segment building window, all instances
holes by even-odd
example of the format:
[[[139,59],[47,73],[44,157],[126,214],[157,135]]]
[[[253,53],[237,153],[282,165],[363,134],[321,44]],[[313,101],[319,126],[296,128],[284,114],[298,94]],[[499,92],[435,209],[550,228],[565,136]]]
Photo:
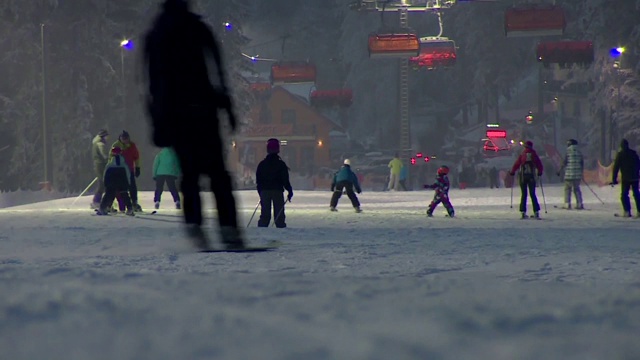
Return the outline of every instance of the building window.
[[[281,123],[284,124],[290,124],[294,126],[295,128],[296,120],[296,111],[293,109],[282,109],[281,116]]]

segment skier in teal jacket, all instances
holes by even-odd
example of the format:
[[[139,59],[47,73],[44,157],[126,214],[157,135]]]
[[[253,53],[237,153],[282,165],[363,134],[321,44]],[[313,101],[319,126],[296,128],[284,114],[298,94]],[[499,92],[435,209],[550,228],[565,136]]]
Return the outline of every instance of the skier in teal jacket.
[[[153,171],[153,178],[156,183],[155,195],[154,196],[155,209],[160,208],[161,196],[164,188],[164,184],[166,183],[173,198],[176,209],[180,209],[181,207],[179,194],[177,189],[176,182],[181,173],[178,158],[172,147],[165,147],[157,154],[154,160]]]

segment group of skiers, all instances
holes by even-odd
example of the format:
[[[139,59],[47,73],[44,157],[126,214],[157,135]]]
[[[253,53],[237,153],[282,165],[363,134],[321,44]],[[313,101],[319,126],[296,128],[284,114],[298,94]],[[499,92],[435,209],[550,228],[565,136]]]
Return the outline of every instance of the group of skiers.
[[[91,208],[95,209],[99,215],[105,215],[109,213],[118,211],[113,207],[113,203],[117,198],[119,211],[131,216],[136,212],[141,212],[142,209],[138,202],[138,192],[136,179],[140,176],[141,172],[139,152],[135,143],[131,141],[129,133],[125,130],[121,133],[117,141],[112,144],[108,152],[106,142],[109,135],[107,129],[101,129],[92,141],[92,153],[98,186],[91,204]],[[156,189],[154,197],[155,209],[159,208],[164,185],[166,183],[172,195],[176,208],[181,209],[179,193],[176,185],[176,181],[180,175],[180,168],[175,153],[172,148],[167,147],[162,149],[154,158],[153,177],[156,183]]]

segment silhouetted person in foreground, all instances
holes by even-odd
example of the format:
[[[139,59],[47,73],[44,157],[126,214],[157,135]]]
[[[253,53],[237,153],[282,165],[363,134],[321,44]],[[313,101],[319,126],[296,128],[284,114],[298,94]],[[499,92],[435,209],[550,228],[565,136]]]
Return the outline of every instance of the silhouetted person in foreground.
[[[198,181],[201,174],[209,177],[218,211],[221,239],[225,246],[232,249],[244,247],[244,242],[237,225],[236,203],[232,191],[231,177],[226,169],[219,126],[218,109],[224,109],[228,113],[231,129],[235,130],[237,125],[225,80],[218,43],[211,29],[195,14],[189,11],[187,0],[166,0],[145,39],[145,62],[149,88],[148,109],[152,120],[154,145],[161,147],[172,146],[176,151],[183,174],[181,187],[184,197],[183,209],[189,237],[199,249],[208,249],[209,242],[201,227],[203,221]],[[220,85],[216,87],[210,83],[208,69],[216,68]]]

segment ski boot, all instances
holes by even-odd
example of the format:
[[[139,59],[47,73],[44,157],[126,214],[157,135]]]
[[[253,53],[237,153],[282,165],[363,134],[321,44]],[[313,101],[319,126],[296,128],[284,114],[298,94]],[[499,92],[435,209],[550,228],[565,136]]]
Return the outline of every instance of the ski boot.
[[[157,209],[159,209],[160,205],[160,201],[156,201],[154,204],[154,208]]]
[[[583,204],[577,204],[575,208],[577,210],[583,210],[585,209]]]
[[[569,203],[565,203],[562,207],[562,209],[571,210],[572,208],[571,204]]]
[[[362,208],[361,210],[360,206],[355,206],[357,207],[354,207],[355,212],[357,213],[361,213],[362,212]]]
[[[428,217],[433,217],[433,211],[429,210],[427,210],[426,215]]]
[[[99,216],[105,215],[109,215],[109,211],[107,209],[103,208],[99,208],[95,210],[96,214],[97,215],[101,215]]]
[[[220,227],[220,231],[222,242],[226,249],[241,249],[245,248],[245,243],[239,229],[233,227],[227,226]]]
[[[97,210],[101,209],[100,208],[100,202],[92,202],[90,205],[90,209]]]
[[[128,208],[128,210],[127,208],[125,214],[129,216],[135,216],[134,211],[132,208]]]
[[[175,208],[179,210],[180,208],[181,210],[181,205],[180,201],[176,201],[175,204]]]
[[[534,218],[536,219],[540,219],[539,211],[536,211],[534,214]]]
[[[521,219],[527,219],[528,217],[526,214],[526,212],[521,212]]]
[[[335,206],[331,206],[330,209],[330,211],[335,212],[337,212],[338,211],[336,207]]]
[[[187,229],[186,227],[187,235],[191,243],[199,250],[206,250],[210,249],[209,245],[209,241],[207,237],[203,231],[200,225],[196,224],[187,224]]]
[[[134,203],[133,206],[134,213],[135,212],[143,212],[143,211],[141,207],[138,203]]]

